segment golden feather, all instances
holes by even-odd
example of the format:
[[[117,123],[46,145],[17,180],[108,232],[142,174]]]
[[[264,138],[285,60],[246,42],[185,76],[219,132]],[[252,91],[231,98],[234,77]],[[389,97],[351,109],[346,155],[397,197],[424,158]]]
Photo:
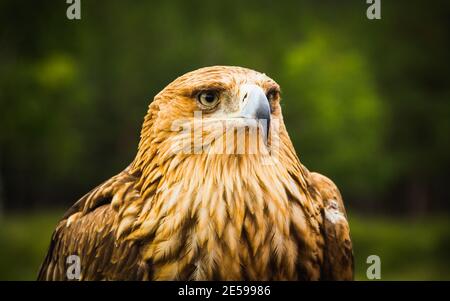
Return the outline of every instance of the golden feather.
[[[328,179],[316,173],[311,173],[300,163],[284,126],[279,96],[270,99],[270,119],[278,122],[272,122],[267,126],[270,133],[265,141],[262,131],[258,131],[254,141],[251,128],[233,129],[231,133],[222,127],[225,122],[231,120],[234,125],[241,126],[242,119],[228,118],[246,102],[247,94],[242,97],[244,87],[252,86],[253,91],[279,91],[278,85],[264,74],[240,67],[215,66],[199,69],[179,77],[158,94],[150,105],[142,127],[141,138],[135,159],[125,170],[88,193],[70,208],[58,225],[52,237],[51,244],[38,276],[39,280],[66,280],[66,257],[77,254],[81,260],[81,280],[303,280],[338,279],[349,280],[353,278],[353,256],[348,224],[341,196],[335,185]],[[203,91],[217,91],[220,100],[214,109],[205,109],[196,96]],[[194,117],[194,111],[202,111],[204,122],[199,125]],[[200,144],[190,140],[185,144],[186,138],[203,137]],[[193,132],[183,132],[183,126],[190,126]],[[246,141],[231,140],[242,134]]]

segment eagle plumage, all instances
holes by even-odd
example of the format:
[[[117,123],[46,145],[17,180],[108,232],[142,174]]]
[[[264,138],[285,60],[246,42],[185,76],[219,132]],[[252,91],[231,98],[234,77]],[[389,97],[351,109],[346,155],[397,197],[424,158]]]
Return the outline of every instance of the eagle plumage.
[[[89,192],[68,210],[54,231],[49,249],[38,276],[38,280],[66,280],[67,257],[77,255],[81,259],[80,280],[353,280],[353,259],[349,228],[341,195],[333,182],[324,176],[309,171],[300,163],[284,125],[280,106],[279,85],[264,74],[241,67],[216,66],[199,69],[179,77],[158,94],[150,105],[143,124],[137,155],[126,169]],[[249,142],[244,153],[216,151],[222,146],[216,141],[225,135],[220,123],[224,120],[230,120],[239,127],[244,119],[235,117],[238,112],[248,110],[259,115],[266,101],[270,107],[269,118],[274,121],[268,124],[266,140],[259,125],[256,144],[264,146],[252,153],[248,151]],[[188,144],[192,152],[179,151],[186,138],[192,138],[191,132],[184,132],[174,124],[190,124],[194,130],[200,125],[193,125],[195,111],[202,111],[201,146]],[[233,152],[240,147],[240,143],[230,139]],[[259,150],[276,144],[269,153]]]

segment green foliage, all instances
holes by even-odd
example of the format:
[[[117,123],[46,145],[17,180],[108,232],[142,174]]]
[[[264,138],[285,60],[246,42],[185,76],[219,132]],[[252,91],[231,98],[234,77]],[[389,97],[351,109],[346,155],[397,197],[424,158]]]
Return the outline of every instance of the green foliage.
[[[355,51],[336,51],[337,45],[323,32],[306,40],[287,54],[284,75],[286,102],[284,114],[290,130],[290,134],[303,162],[308,166],[329,176],[353,195],[377,192],[385,182],[384,166],[374,159],[383,157],[382,143],[384,136],[383,126],[386,110],[385,105],[377,93],[373,79],[369,72],[369,65],[363,56]],[[365,175],[370,181],[361,181],[361,174]]]
[[[378,255],[381,260],[381,274],[382,280],[450,280],[450,261],[448,255],[450,251],[450,221],[444,216],[435,216],[420,220],[389,218],[382,218],[363,216],[350,216],[350,222],[355,258],[355,271],[357,280],[367,280],[366,270],[369,265],[365,262],[369,255]]]
[[[49,247],[51,235],[56,225],[57,221],[61,218],[61,214],[56,211],[46,212],[39,212],[23,214],[12,214],[5,218],[0,220],[0,280],[35,280],[41,264]]]

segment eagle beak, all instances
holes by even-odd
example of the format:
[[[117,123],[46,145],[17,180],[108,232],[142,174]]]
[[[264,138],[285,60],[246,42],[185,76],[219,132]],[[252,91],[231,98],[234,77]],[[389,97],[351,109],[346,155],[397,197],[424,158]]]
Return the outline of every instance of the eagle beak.
[[[267,144],[268,137],[269,133],[271,116],[270,105],[268,100],[262,88],[256,85],[252,84],[246,84],[241,86],[240,91],[240,117],[243,118],[255,119],[263,129],[264,137],[264,142]]]

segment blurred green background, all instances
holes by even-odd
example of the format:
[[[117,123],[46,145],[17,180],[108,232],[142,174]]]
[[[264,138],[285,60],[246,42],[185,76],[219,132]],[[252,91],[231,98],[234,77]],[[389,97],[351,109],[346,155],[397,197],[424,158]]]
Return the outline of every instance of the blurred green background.
[[[357,279],[366,280],[366,258],[373,254],[381,256],[381,275],[384,280],[450,280],[450,224],[449,220],[450,138],[450,1],[382,1],[381,20],[367,20],[366,1],[203,1],[129,1],[109,0],[81,1],[81,21],[67,20],[65,1],[28,1],[0,0],[0,280],[33,280],[46,251],[52,230],[66,208],[96,185],[123,169],[134,158],[142,121],[152,97],[174,78],[188,71],[210,65],[239,65],[266,73],[281,85],[283,97],[282,106],[288,130],[301,160],[310,169],[328,175],[341,189],[349,214],[356,259]]]

